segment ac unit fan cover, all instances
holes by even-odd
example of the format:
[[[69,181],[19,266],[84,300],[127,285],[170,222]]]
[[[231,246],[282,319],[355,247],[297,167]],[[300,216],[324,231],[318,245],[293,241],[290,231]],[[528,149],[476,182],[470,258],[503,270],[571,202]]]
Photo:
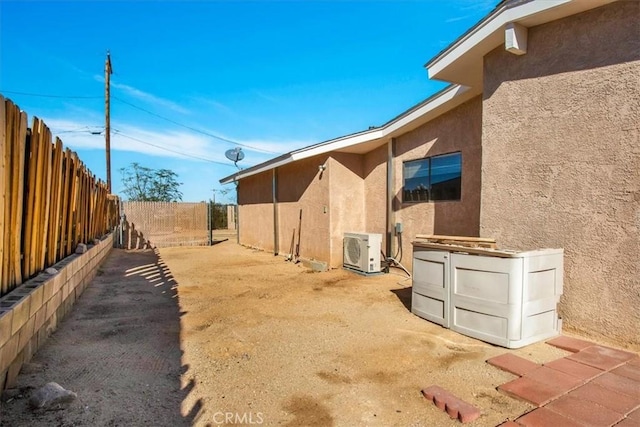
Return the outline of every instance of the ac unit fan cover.
[[[355,238],[348,238],[346,244],[345,253],[348,263],[356,265],[360,265],[361,253],[361,247],[359,239]]]

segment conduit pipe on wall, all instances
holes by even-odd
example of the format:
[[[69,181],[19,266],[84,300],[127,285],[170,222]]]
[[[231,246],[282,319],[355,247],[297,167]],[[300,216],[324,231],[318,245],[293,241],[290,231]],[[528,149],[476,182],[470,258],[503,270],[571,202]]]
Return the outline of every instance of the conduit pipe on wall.
[[[279,252],[279,239],[278,232],[279,234],[278,223],[278,215],[277,206],[278,202],[277,197],[277,168],[274,167],[272,175],[272,184],[273,206],[273,224],[274,242],[274,255],[278,256]]]

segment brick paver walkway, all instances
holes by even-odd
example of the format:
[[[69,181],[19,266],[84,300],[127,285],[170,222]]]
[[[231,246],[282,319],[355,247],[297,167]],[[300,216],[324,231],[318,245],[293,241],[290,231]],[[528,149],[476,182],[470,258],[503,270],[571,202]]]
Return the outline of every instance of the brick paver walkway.
[[[571,352],[569,356],[541,365],[532,362],[524,358],[508,353],[486,360],[490,364],[520,377],[498,387],[499,390],[515,398],[530,402],[539,408],[501,425],[534,427],[559,426],[567,427],[578,426],[640,426],[640,358],[638,354],[599,345],[591,342],[564,336],[560,336],[547,343]]]

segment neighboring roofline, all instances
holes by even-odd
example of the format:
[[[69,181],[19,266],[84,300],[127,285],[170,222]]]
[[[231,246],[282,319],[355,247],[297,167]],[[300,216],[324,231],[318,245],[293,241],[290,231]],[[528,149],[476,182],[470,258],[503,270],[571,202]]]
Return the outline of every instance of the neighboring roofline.
[[[420,103],[412,107],[389,121],[382,126],[351,134],[322,142],[290,152],[243,170],[239,171],[220,180],[220,184],[226,184],[246,178],[293,162],[314,156],[340,150],[360,144],[390,137],[395,133],[421,117],[447,104],[466,93],[469,88],[458,85],[449,85]]]

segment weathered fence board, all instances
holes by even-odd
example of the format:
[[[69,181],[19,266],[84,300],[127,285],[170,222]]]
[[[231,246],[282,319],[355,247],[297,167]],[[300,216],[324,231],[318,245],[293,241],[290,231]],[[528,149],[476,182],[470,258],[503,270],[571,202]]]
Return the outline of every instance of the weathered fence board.
[[[0,233],[0,296],[4,295],[27,279],[72,253],[79,242],[88,243],[114,229],[119,220],[119,201],[117,197],[109,194],[104,183],[96,179],[74,153],[66,149],[58,137],[53,144],[50,129],[39,119],[35,117],[29,130],[27,114],[9,100],[0,95]]]

